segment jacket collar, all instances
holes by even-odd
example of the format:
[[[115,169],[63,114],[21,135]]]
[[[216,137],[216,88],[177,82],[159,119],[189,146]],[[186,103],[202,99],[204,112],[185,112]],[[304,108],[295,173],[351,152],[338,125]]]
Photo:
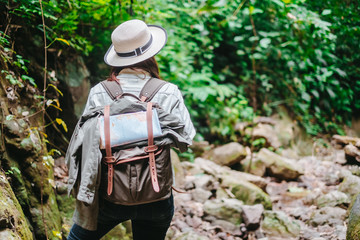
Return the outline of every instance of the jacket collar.
[[[137,68],[123,68],[125,69],[121,70],[117,77],[119,79],[125,77],[125,78],[128,77],[132,78],[134,77],[139,78],[144,80],[148,80],[146,79],[150,78],[150,74],[147,72],[141,69]]]

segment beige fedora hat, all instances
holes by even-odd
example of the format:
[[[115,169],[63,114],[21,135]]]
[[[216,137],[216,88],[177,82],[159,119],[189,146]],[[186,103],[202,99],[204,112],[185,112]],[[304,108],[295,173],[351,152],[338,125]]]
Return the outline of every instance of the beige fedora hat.
[[[144,22],[140,20],[130,20],[121,24],[113,31],[111,36],[112,44],[104,56],[104,60],[106,64],[115,67],[129,66],[145,60],[157,54],[164,46],[167,40],[167,33],[162,27],[154,25],[148,25]]]

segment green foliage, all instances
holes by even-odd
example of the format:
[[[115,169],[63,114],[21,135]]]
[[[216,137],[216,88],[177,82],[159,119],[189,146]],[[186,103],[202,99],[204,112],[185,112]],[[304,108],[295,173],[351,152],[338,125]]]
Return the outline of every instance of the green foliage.
[[[29,61],[25,59],[20,55],[15,53],[16,52],[9,48],[10,46],[9,36],[8,36],[2,31],[0,31],[0,55],[1,59],[4,64],[8,64],[12,66],[13,71],[3,70],[2,69],[0,73],[4,75],[4,78],[8,80],[11,85],[16,85],[20,87],[24,87],[23,81],[27,81],[31,84],[35,86],[36,86],[36,84],[33,78],[27,75],[28,74],[28,70],[27,65]],[[18,78],[14,72],[15,71],[19,71],[17,72],[25,73],[20,77],[22,78]]]
[[[58,49],[73,49],[84,56],[93,76],[104,77],[108,72],[108,68],[104,68],[100,64],[104,54],[111,43],[110,34],[115,27],[122,22],[134,18],[143,19],[150,24],[159,24],[168,31],[168,41],[166,46],[157,57],[163,78],[177,84],[183,92],[192,117],[198,131],[198,138],[225,141],[238,139],[240,134],[235,127],[236,123],[253,120],[254,115],[271,115],[279,105],[284,105],[309,134],[315,135],[326,132],[333,133],[342,133],[342,127],[344,123],[349,125],[354,114],[360,110],[360,89],[359,72],[360,54],[358,50],[360,29],[359,4],[352,1],[323,0],[319,1],[291,0],[267,0],[261,1],[249,0],[221,1],[213,0],[209,1],[199,0],[189,1],[161,0],[147,1],[143,0],[133,1],[100,0],[86,1],[75,0],[69,1],[50,0],[43,1],[45,21],[47,26],[48,47]],[[40,7],[37,0],[14,0],[14,5],[10,13],[22,18],[24,21],[42,31],[39,19],[41,15]],[[26,60],[17,56],[14,64],[25,71]],[[7,38],[1,37],[0,44],[6,44]],[[23,78],[34,85],[34,80]]]
[[[163,76],[179,85],[186,95],[188,104],[191,108],[191,114],[195,118],[198,131],[206,137],[213,136],[224,140],[236,138],[234,126],[236,122],[251,120],[251,106],[259,110],[257,114],[271,114],[279,104],[286,105],[301,125],[311,134],[315,135],[320,132],[335,132],[342,133],[341,124],[350,123],[353,111],[359,110],[359,101],[355,99],[359,92],[358,75],[354,75],[355,89],[349,84],[348,67],[342,63],[344,59],[338,57],[339,53],[337,49],[338,43],[336,32],[331,28],[339,23],[329,18],[332,10],[327,9],[317,12],[311,6],[305,5],[304,1],[287,1],[270,0],[266,1],[251,1],[246,4],[242,1],[212,1],[172,2],[156,4],[156,8],[167,14],[152,15],[150,19],[170,29],[168,46],[160,54],[160,60]],[[234,104],[245,99],[250,100],[250,104]],[[333,1],[332,8],[341,7]],[[348,49],[357,49],[355,45],[351,44]],[[354,27],[353,31],[357,33],[359,27]],[[352,12],[359,6],[352,6]],[[354,65],[351,59],[347,65]],[[357,34],[355,43],[359,42]]]
[[[258,148],[260,149],[265,146],[266,140],[263,138],[257,138],[259,139],[255,139],[252,143],[253,146]]]

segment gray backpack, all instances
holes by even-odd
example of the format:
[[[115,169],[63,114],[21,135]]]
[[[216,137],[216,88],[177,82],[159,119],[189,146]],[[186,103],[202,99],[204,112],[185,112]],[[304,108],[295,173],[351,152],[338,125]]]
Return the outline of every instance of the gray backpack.
[[[101,82],[102,85],[113,100],[117,100],[129,95],[133,96],[137,104],[142,105],[146,105],[146,110],[147,132],[148,141],[146,145],[134,147],[129,149],[120,147],[112,148],[110,145],[110,106],[105,106],[104,111],[105,152],[103,150],[102,171],[101,176],[100,191],[101,197],[113,203],[125,205],[135,205],[158,201],[170,197],[171,193],[171,188],[173,180],[171,163],[170,158],[170,145],[160,146],[154,145],[154,139],[152,127],[152,110],[157,108],[157,104],[152,104],[151,101],[158,91],[167,82],[154,78],[150,78],[142,89],[139,96],[136,96],[128,93],[124,93],[120,85],[117,81],[105,81]]]

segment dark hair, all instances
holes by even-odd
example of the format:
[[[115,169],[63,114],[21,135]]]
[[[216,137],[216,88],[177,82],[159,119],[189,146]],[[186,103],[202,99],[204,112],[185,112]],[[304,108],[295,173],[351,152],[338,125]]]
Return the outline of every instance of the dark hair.
[[[149,73],[151,77],[160,79],[159,70],[159,69],[156,59],[155,61],[155,57],[151,57],[151,58],[145,60],[141,62],[137,63],[133,65],[121,67],[113,67],[111,70],[110,75],[107,80],[114,81],[118,80],[116,78],[116,77],[119,73],[122,70],[126,68],[136,69],[140,69],[145,71]]]

